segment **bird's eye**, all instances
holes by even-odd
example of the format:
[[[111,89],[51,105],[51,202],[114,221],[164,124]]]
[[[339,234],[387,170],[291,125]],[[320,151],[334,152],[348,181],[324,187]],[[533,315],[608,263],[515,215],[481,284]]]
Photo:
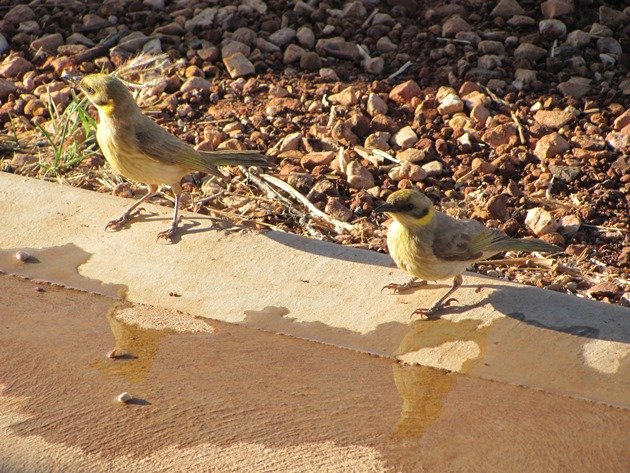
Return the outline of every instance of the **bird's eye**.
[[[94,89],[93,88],[89,86],[85,86],[83,90],[89,94],[93,94],[94,93]]]

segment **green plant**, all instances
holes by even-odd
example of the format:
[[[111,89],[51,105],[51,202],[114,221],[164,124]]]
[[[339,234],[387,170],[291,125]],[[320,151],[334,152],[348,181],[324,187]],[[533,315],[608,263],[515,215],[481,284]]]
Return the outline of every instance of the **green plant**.
[[[86,158],[96,153],[95,148],[95,140],[89,139],[96,129],[96,123],[93,117],[87,111],[88,99],[79,99],[73,90],[71,91],[72,99],[62,113],[49,95],[47,106],[50,118],[48,125],[48,130],[38,123],[34,126],[52,152],[50,160],[40,161],[40,165],[46,172],[58,175],[73,168]],[[76,139],[81,133],[83,140]]]

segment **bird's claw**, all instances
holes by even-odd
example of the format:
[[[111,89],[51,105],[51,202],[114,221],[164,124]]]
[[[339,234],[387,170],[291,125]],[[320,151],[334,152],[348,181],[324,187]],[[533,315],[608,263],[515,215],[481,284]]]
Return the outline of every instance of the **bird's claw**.
[[[381,290],[382,293],[386,289],[391,289],[397,294],[413,288],[423,286],[427,284],[427,281],[419,281],[413,280],[402,284],[392,283],[385,285]]]
[[[166,230],[159,232],[157,236],[156,242],[163,238],[164,239],[168,241],[172,241],[172,237],[176,234],[177,226],[173,225]]]
[[[109,221],[106,226],[104,230],[112,229],[116,230],[120,229],[123,225],[132,219],[139,214],[145,209],[143,208],[138,208],[131,212],[126,212],[122,214],[119,218]]]
[[[455,298],[450,298],[442,302],[434,304],[427,309],[419,308],[412,312],[411,317],[416,315],[420,315],[424,319],[430,319],[434,315],[440,310],[445,307],[449,306],[453,302],[460,302]]]

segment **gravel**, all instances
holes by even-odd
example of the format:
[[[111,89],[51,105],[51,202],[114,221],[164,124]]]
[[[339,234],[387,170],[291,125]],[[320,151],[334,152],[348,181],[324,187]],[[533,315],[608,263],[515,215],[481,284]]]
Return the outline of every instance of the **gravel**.
[[[549,270],[484,263],[480,270],[518,281],[613,303],[625,303],[630,287],[630,196],[630,78],[629,74],[630,9],[622,10],[618,1],[550,0],[541,3],[512,0],[441,2],[344,2],[214,1],[113,0],[94,6],[72,3],[37,2],[4,6],[0,29],[0,123],[7,132],[0,139],[0,170],[44,178],[46,170],[37,164],[51,162],[50,147],[43,146],[35,125],[48,126],[50,98],[62,109],[71,101],[71,89],[59,77],[68,68],[82,73],[111,70],[140,51],[165,52],[171,60],[161,83],[141,91],[138,100],[160,124],[200,149],[259,149],[268,153],[275,167],[270,171],[304,193],[315,207],[354,227],[351,233],[306,217],[274,199],[248,181],[239,169],[231,169],[231,185],[226,189],[200,174],[185,178],[182,184],[189,198],[216,196],[194,209],[204,213],[238,211],[235,220],[263,228],[270,227],[384,252],[386,227],[372,210],[398,188],[419,188],[443,210],[455,216],[477,218],[518,238],[540,234],[549,242],[561,242],[568,250]],[[69,171],[65,181],[94,190],[132,196],[141,192],[136,184],[123,182],[96,154]],[[114,33],[126,33],[115,45],[81,61],[75,60]],[[14,132],[20,135],[20,147],[15,146]],[[77,134],[72,140],[94,139]]]

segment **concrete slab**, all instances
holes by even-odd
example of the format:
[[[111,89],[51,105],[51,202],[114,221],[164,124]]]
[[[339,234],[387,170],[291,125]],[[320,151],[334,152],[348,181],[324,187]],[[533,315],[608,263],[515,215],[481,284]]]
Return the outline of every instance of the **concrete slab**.
[[[630,407],[630,310],[551,292],[471,275],[465,277],[463,289],[457,294],[461,305],[451,309],[441,320],[410,322],[409,315],[417,306],[427,306],[443,292],[446,286],[424,288],[403,296],[379,292],[389,282],[403,282],[407,277],[395,268],[388,256],[275,232],[259,234],[229,234],[212,228],[212,220],[204,216],[184,214],[184,234],[176,244],[155,243],[155,235],[169,220],[169,209],[148,205],[149,215],[118,232],[104,232],[105,222],[120,214],[127,200],[59,185],[0,173],[0,247],[0,271],[20,274],[118,297],[124,293],[128,301],[187,312],[195,316],[215,319],[399,359],[412,364],[436,367],[484,378],[625,407]],[[12,255],[18,249],[26,249],[38,258],[38,263],[19,264]]]
[[[93,472],[251,471],[472,472],[547,472],[551,471],[616,473],[630,470],[630,450],[627,440],[630,418],[629,410],[421,366],[405,366],[388,359],[206,319],[194,318],[176,311],[124,303],[110,298],[0,275],[0,470],[4,473]],[[113,347],[130,352],[135,358],[111,360],[104,355]],[[116,402],[115,397],[126,390],[137,400],[127,405]]]

